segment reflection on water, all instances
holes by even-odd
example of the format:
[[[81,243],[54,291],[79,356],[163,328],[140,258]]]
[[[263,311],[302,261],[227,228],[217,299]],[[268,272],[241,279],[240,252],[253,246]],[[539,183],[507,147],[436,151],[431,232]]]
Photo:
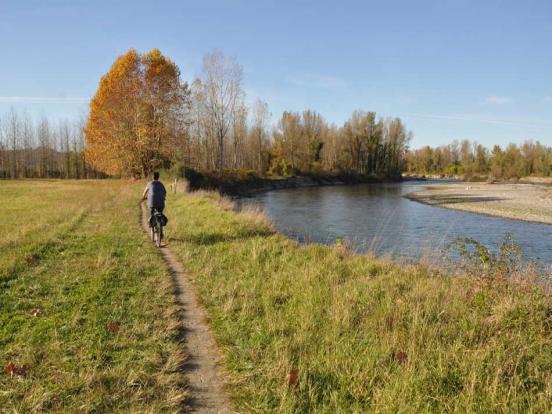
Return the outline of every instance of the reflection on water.
[[[376,255],[404,258],[436,257],[442,255],[442,250],[458,236],[475,238],[489,248],[495,248],[502,237],[508,232],[512,233],[515,241],[521,245],[527,258],[548,264],[552,263],[552,226],[492,217],[428,206],[406,199],[403,195],[422,188],[427,182],[398,183],[304,188],[274,191],[261,194],[251,199],[242,200],[243,204],[253,202],[261,205],[279,231],[296,240],[323,243],[333,243],[338,239],[350,240],[357,251],[373,251]]]

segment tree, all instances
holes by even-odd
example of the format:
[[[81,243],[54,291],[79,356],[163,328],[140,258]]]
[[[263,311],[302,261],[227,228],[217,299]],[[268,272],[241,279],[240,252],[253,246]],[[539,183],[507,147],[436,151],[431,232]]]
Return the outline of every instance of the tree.
[[[473,157],[471,145],[468,140],[463,140],[460,145],[460,162],[463,167],[463,171],[466,176],[471,176],[472,172]]]
[[[236,170],[245,167],[246,163],[245,143],[248,133],[247,119],[248,113],[247,107],[243,103],[235,107],[232,119],[232,129],[231,127],[232,146],[231,161],[232,169]]]
[[[213,133],[214,129],[209,121],[206,109],[206,104],[203,85],[200,79],[196,79],[192,84],[191,93],[190,130],[190,147],[188,152],[186,161],[200,169],[207,170],[215,169],[216,167],[214,156]],[[195,150],[192,153],[192,148]]]
[[[298,169],[300,163],[299,160],[299,149],[301,138],[301,116],[299,113],[284,111],[277,125],[274,135],[274,145],[273,152],[274,158],[273,162],[277,164],[285,160],[285,164],[290,166],[292,170]]]
[[[214,52],[204,56],[201,79],[203,88],[203,97],[205,108],[204,108],[218,142],[218,165],[219,175],[222,175],[224,170],[225,150],[225,141],[230,130],[233,125],[235,118],[239,113],[239,108],[243,106],[244,94],[242,87],[242,80],[243,72],[242,68],[235,60],[230,58],[219,52]]]
[[[339,129],[333,124],[328,127],[323,150],[321,154],[323,167],[327,171],[340,171],[345,169],[346,157],[343,150],[343,146]]]
[[[0,177],[5,179],[8,175],[7,148],[7,144],[5,143],[4,122],[0,116]]]
[[[519,178],[532,175],[541,176],[550,176],[552,172],[552,148],[530,140],[520,145],[510,144],[504,150],[497,144],[490,151],[482,145],[475,142],[464,141],[459,145],[457,141],[450,145],[437,148],[426,147],[411,151],[407,155],[407,171],[417,173],[426,173],[430,171],[454,175],[461,173],[466,177],[474,173],[484,175],[488,174],[494,178]],[[429,162],[430,154],[432,154],[433,164]],[[438,167],[437,159],[441,160]]]
[[[397,177],[406,168],[410,170],[425,174],[433,171],[433,150],[428,147],[407,153],[411,134],[399,118],[376,121],[376,116],[375,112],[354,111],[350,119],[346,121],[341,131],[341,139],[345,144],[350,167],[357,174],[375,174],[379,176]],[[408,165],[404,165],[406,156],[409,160]]]
[[[306,146],[306,159],[304,168],[310,172],[312,171],[314,167],[318,167],[321,159],[321,154],[328,128],[326,123],[322,116],[314,111],[310,110],[305,110],[302,115],[302,133]]]
[[[348,153],[352,162],[352,167],[355,172],[360,173],[363,171],[362,164],[363,154],[365,151],[366,122],[368,118],[368,114],[361,111],[354,111],[350,119],[345,122],[342,130],[343,138],[347,143],[347,147]]]
[[[17,156],[19,132],[20,128],[19,118],[17,114],[12,107],[8,116],[8,120],[6,126],[6,135],[9,141],[11,149],[11,155],[10,174],[11,178],[17,178],[18,173]]]
[[[268,141],[267,136],[267,129],[270,118],[270,114],[267,103],[259,99],[257,99],[254,104],[253,109],[253,125],[250,133],[252,138],[251,140],[254,146],[254,152],[255,154],[253,164],[258,172],[262,173],[267,167],[264,154],[267,152]]]
[[[91,165],[104,173],[120,175],[146,175],[161,164],[169,162],[176,143],[181,135],[188,99],[188,85],[180,83],[180,72],[177,66],[156,49],[142,56],[132,49],[124,55],[118,57],[107,74],[101,78],[98,90],[90,104],[90,112],[85,130],[86,142],[85,157]]]
[[[522,155],[520,149],[514,144],[509,144],[504,152],[503,177],[508,179],[509,178],[519,178],[523,176],[523,164]]]
[[[475,151],[475,164],[474,169],[476,173],[481,174],[486,174],[489,168],[488,165],[488,151],[483,145],[474,143]]]
[[[47,118],[43,117],[40,121],[38,125],[38,131],[37,131],[39,146],[40,155],[39,166],[39,177],[47,177],[48,172],[50,168],[50,131],[49,122]]]
[[[381,174],[382,173],[386,176],[400,176],[404,166],[404,160],[412,134],[407,130],[405,126],[399,118],[395,118],[383,124],[383,137],[382,150],[383,156],[380,157],[381,161],[379,168],[376,171]],[[378,137],[378,127],[375,131],[375,136]],[[378,165],[376,161],[374,164]]]

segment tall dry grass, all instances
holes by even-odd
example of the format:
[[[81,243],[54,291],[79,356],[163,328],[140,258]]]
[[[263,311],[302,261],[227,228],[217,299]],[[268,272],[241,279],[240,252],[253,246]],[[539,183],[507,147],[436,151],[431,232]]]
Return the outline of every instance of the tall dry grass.
[[[237,213],[211,195],[201,194],[191,197],[177,197],[171,200],[171,244],[193,277],[224,355],[224,366],[227,371],[232,395],[240,412],[531,412],[548,412],[552,398],[552,304],[548,293],[525,277],[523,284],[507,279],[476,278],[469,276],[449,276],[430,266],[415,264],[400,265],[349,252],[346,246],[299,245],[274,232],[271,226],[256,218]]]

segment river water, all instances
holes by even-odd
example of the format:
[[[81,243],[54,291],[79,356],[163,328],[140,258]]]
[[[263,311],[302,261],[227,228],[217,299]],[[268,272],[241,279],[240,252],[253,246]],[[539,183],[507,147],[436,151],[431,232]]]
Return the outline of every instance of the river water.
[[[357,252],[371,252],[379,256],[401,259],[442,258],[444,249],[457,237],[472,237],[494,251],[506,233],[511,233],[514,239],[522,248],[526,258],[547,265],[552,264],[552,225],[523,222],[428,206],[405,198],[405,194],[422,189],[433,182],[414,182],[318,187],[279,190],[263,193],[241,202],[259,204],[270,218],[278,231],[301,242],[334,243],[339,239],[347,240]]]

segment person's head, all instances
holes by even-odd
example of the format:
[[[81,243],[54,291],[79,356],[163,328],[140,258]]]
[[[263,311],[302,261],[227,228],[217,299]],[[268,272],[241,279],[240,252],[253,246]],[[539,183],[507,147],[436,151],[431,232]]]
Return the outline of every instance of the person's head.
[[[153,179],[155,180],[159,180],[159,171],[158,173],[157,171],[153,173]]]

